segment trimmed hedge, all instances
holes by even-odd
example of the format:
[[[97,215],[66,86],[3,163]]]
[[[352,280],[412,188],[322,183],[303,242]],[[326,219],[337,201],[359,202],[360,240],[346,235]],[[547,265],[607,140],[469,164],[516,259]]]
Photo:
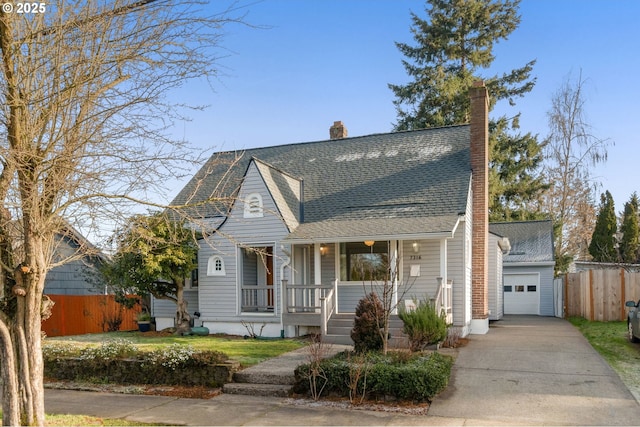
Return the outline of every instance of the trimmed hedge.
[[[239,370],[239,362],[230,362],[214,364],[206,363],[192,363],[191,366],[173,369],[160,365],[154,365],[139,359],[119,359],[99,361],[89,361],[78,358],[61,358],[59,359],[46,361],[44,372],[46,377],[60,380],[85,381],[103,383],[130,384],[157,384],[195,386],[220,387],[226,383],[231,382],[233,373]]]
[[[84,348],[80,350],[64,344],[43,345],[44,372],[46,377],[64,380],[127,384],[157,384],[219,387],[232,380],[232,376],[240,367],[239,363],[230,361],[224,353],[213,351],[195,351],[189,346],[175,344],[149,352],[141,352],[128,340],[103,341],[100,346]]]
[[[355,389],[359,395],[364,394],[367,399],[386,400],[392,399],[418,402],[429,401],[447,387],[453,363],[453,358],[436,352],[429,354],[418,354],[407,358],[399,357],[391,352],[386,356],[380,354],[370,353],[359,359],[353,353],[343,352],[332,358],[321,361],[319,366],[323,376],[315,380],[321,382],[319,389],[322,389],[321,396],[336,395],[348,398],[353,392],[354,384],[349,384],[359,369],[362,373]],[[293,389],[295,393],[307,395],[310,393],[310,365],[306,364],[298,367],[295,372],[296,380]]]

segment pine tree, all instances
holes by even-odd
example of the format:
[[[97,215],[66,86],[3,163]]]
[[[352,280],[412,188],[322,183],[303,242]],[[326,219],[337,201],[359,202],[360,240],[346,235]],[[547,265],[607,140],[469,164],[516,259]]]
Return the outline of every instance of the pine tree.
[[[474,81],[480,79],[485,80],[490,96],[490,109],[497,101],[506,100],[513,106],[515,97],[521,97],[533,88],[536,79],[530,76],[535,60],[502,75],[481,76],[480,70],[489,68],[494,61],[493,46],[510,35],[521,22],[517,11],[520,0],[427,0],[427,21],[412,13],[412,31],[416,45],[395,43],[399,50],[406,58],[403,62],[406,72],[414,80],[404,85],[388,84],[396,98],[394,102],[398,116],[395,130],[410,130],[466,123],[469,121],[469,100],[467,94]],[[546,188],[542,179],[535,175],[543,156],[535,135],[510,135],[508,131],[518,129],[518,116],[510,118],[504,117],[490,122],[490,150],[491,168],[490,195],[492,220],[528,219],[537,216],[528,212],[528,202]]]
[[[625,203],[622,223],[620,232],[623,234],[620,244],[620,255],[622,262],[629,263],[637,263],[639,259],[640,241],[638,219],[638,205],[639,203],[637,193],[634,192],[630,198],[629,202]]]
[[[616,248],[615,234],[617,230],[617,223],[613,198],[610,192],[606,191],[601,197],[601,201],[595,227],[589,247],[589,252],[592,256],[594,261],[601,262],[615,262],[618,260]]]
[[[538,142],[536,138],[529,133],[522,135],[510,135],[506,133],[507,122],[503,119],[490,122],[490,153],[492,154],[489,165],[489,202],[490,221],[508,221],[542,219],[544,215],[538,209],[538,203],[532,208],[530,201],[535,200],[540,191],[548,187],[544,181],[542,175],[534,175],[527,172],[538,170],[543,160],[542,146]]]

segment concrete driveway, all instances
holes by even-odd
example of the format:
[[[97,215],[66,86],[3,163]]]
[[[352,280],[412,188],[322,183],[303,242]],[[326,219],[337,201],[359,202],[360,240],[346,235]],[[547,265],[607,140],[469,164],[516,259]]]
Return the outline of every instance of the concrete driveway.
[[[471,336],[469,343],[461,349],[454,367],[450,385],[446,391],[434,400],[428,415],[434,417],[465,419],[465,424],[475,424],[632,425],[640,425],[640,406],[615,372],[591,346],[578,330],[565,320],[555,318],[531,316],[506,316],[503,320],[492,323],[488,334]]]

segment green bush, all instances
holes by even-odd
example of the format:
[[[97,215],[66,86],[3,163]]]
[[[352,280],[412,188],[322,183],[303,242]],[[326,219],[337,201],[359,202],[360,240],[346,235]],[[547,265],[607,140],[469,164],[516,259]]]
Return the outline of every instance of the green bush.
[[[447,335],[447,327],[445,313],[438,313],[433,303],[425,301],[417,303],[416,309],[409,311],[401,309],[398,315],[403,322],[403,331],[408,336],[410,347],[412,351],[419,351],[423,350],[428,346],[443,341]]]
[[[365,362],[355,358],[348,352],[343,352],[330,359],[326,359],[321,362],[327,381],[323,391],[323,396],[334,395],[350,397],[354,389],[368,398],[383,399],[391,398],[399,400],[420,402],[425,401],[430,401],[448,385],[453,361],[451,357],[435,353],[429,355],[415,354],[410,358],[394,356],[391,351],[387,356],[377,353],[367,353]],[[306,395],[309,391],[308,373],[310,365],[301,365],[296,370],[296,379],[293,392]],[[361,376],[357,385],[349,383],[354,368],[353,363],[365,363],[366,372]]]
[[[383,345],[382,337],[380,334],[380,325],[379,320],[382,316],[383,310],[382,304],[377,295],[373,291],[358,301],[355,314],[354,325],[350,335],[354,343],[354,348],[356,352],[376,351],[382,349]]]
[[[231,374],[239,367],[228,362],[228,358],[224,353],[213,351],[196,351],[189,345],[172,344],[166,348],[148,352],[140,351],[128,340],[114,340],[105,342],[98,347],[92,347],[79,350],[70,346],[57,344],[43,346],[43,357],[45,364],[45,373],[49,378],[80,381],[96,381],[123,384],[170,384],[219,386],[231,380]]]

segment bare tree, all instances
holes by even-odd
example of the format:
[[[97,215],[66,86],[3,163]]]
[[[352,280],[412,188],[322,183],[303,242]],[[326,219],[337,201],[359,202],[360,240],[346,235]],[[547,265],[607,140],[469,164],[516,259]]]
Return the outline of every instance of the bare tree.
[[[3,425],[44,425],[43,366],[41,347],[41,325],[45,276],[51,267],[56,237],[69,223],[86,232],[128,216],[135,204],[148,202],[170,178],[189,171],[197,159],[185,142],[172,139],[168,133],[173,123],[188,111],[166,99],[168,91],[181,85],[188,79],[216,77],[218,68],[218,49],[225,24],[243,21],[233,6],[214,16],[206,16],[199,4],[190,0],[128,0],[69,2],[59,0],[45,3],[43,8],[24,14],[12,13],[5,7],[0,14],[0,47],[2,58],[0,77],[1,124],[0,161],[0,195],[3,201],[0,214],[0,256],[3,288],[0,294],[0,344],[2,356]]]
[[[585,256],[588,252],[588,246],[595,218],[594,199],[595,182],[592,173],[592,167],[606,161],[609,140],[596,137],[592,132],[586,116],[584,90],[585,82],[581,73],[574,82],[570,75],[552,98],[552,106],[548,114],[550,133],[545,149],[545,163],[544,172],[550,183],[550,187],[541,200],[543,210],[549,213],[554,221],[555,233],[556,269],[562,272],[574,256]]]

